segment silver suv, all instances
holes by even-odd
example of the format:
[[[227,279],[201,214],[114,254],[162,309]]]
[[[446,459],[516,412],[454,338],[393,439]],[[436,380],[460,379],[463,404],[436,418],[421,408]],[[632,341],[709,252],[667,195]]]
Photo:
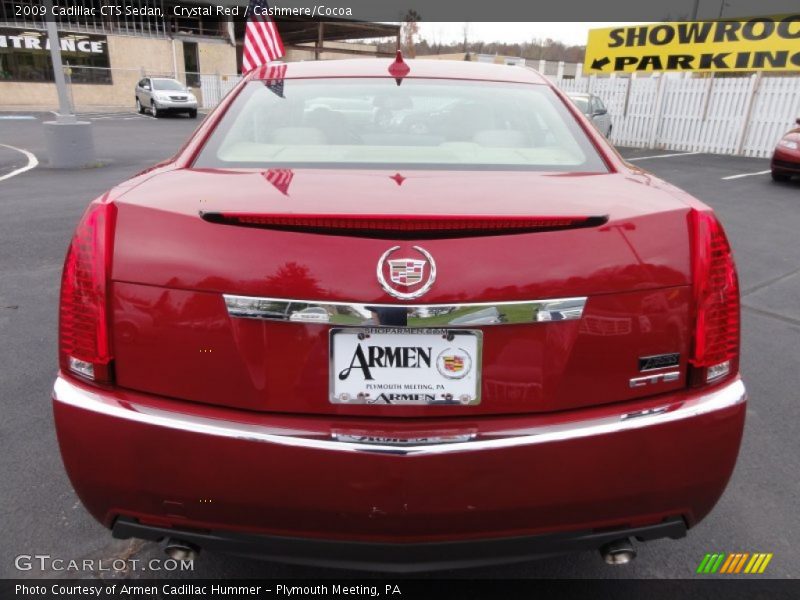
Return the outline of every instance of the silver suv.
[[[147,77],[138,82],[135,91],[137,112],[142,113],[148,110],[157,118],[168,112],[181,112],[186,113],[192,118],[196,118],[198,106],[197,99],[191,90],[175,79]]]
[[[597,95],[585,93],[567,93],[568,96],[576,105],[594,124],[601,133],[607,137],[611,135],[612,127],[611,118],[606,107]]]

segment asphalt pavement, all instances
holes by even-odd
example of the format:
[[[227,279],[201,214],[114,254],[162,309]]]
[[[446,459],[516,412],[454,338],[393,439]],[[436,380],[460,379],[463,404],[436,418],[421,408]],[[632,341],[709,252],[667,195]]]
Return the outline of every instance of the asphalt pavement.
[[[44,554],[67,559],[161,558],[164,554],[155,543],[116,540],[81,507],[62,467],[52,421],[50,393],[57,362],[57,300],[61,265],[72,231],[87,203],[111,186],[175,152],[200,122],[180,116],[156,119],[122,111],[109,117],[92,117],[98,161],[92,169],[61,171],[47,167],[41,123],[51,115],[15,113],[30,119],[0,119],[0,431],[0,513],[3,517],[0,547],[0,577],[156,577],[168,575],[154,571],[65,573],[47,569],[16,570],[15,557],[22,554]],[[777,578],[800,577],[800,526],[797,519],[800,500],[800,445],[797,438],[800,419],[800,243],[800,181],[777,185],[767,175],[768,160],[623,148],[621,153],[657,175],[687,190],[718,211],[736,252],[743,298],[742,371],[751,397],[741,455],[728,489],[711,515],[683,539],[638,544],[639,558],[627,567],[607,567],[595,551],[506,566],[433,573],[428,577],[689,578],[706,552],[773,552],[767,574]],[[376,576],[367,574],[277,564],[203,552],[191,572],[170,572],[169,577],[264,577],[303,578]],[[40,165],[13,175],[31,163],[21,149],[36,156]]]

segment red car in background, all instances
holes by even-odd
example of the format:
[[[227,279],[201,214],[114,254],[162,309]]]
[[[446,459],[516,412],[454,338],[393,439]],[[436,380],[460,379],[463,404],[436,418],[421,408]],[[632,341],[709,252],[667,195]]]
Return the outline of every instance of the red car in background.
[[[624,160],[567,98],[536,72],[516,67],[441,61],[398,60],[359,60],[311,62],[259,68],[237,86],[173,158],[117,186],[90,204],[69,247],[63,273],[60,307],[60,368],[52,398],[64,465],[84,506],[118,538],[166,539],[170,556],[193,556],[199,548],[326,566],[408,571],[511,561],[594,547],[612,564],[635,557],[632,539],[680,538],[706,516],[723,493],[737,459],[747,399],[739,373],[739,293],[733,257],[722,227],[708,206]]]
[[[774,181],[787,181],[793,176],[800,175],[800,127],[798,127],[787,132],[777,144],[772,157],[771,164],[771,174]],[[800,117],[795,123],[800,126]]]

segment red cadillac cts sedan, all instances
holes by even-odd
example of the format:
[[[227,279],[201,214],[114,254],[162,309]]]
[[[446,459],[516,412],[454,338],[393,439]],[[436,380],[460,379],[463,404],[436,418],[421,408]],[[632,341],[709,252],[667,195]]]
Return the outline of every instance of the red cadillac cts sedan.
[[[774,181],[787,181],[794,175],[800,176],[800,117],[796,121],[798,126],[785,134],[776,146],[771,161],[771,175]]]
[[[512,66],[397,59],[284,64],[253,71],[231,92],[174,157],[114,188],[88,206],[66,255],[60,299],[60,371],[52,394],[56,426],[65,468],[84,506],[117,537],[165,540],[172,556],[192,556],[199,548],[325,566],[408,571],[502,562],[589,548],[599,548],[608,562],[626,562],[636,555],[632,540],[681,537],[708,514],[726,487],[738,454],[747,398],[739,373],[739,292],[730,245],[712,210],[684,192],[625,162],[565,96],[534,71]]]

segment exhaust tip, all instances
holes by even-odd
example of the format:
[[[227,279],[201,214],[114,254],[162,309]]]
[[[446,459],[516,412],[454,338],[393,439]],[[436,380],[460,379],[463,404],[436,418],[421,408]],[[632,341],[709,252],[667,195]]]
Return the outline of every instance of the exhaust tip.
[[[600,548],[600,552],[604,560],[607,564],[615,566],[628,564],[636,558],[637,554],[630,539],[628,537],[608,543]]]
[[[200,549],[193,544],[180,540],[169,538],[164,549],[167,556],[177,561],[194,561],[197,557]]]

